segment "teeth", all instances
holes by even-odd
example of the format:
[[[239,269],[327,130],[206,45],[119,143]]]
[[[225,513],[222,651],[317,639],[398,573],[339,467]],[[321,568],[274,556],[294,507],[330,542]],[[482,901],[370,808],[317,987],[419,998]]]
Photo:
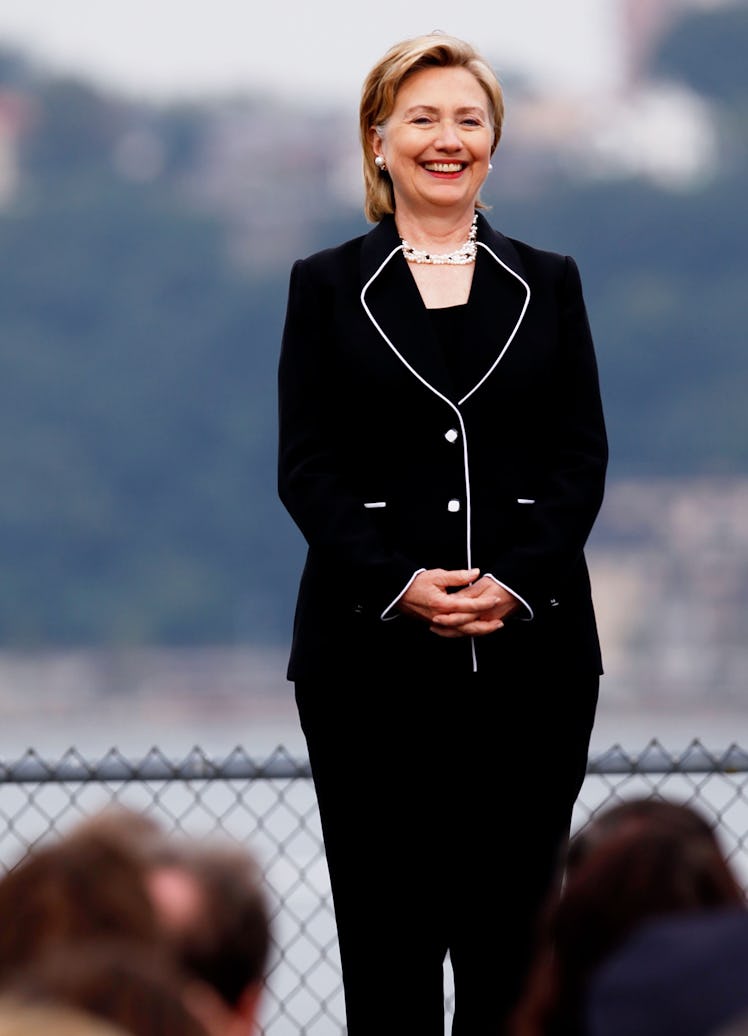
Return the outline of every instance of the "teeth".
[[[432,171],[446,173],[458,172],[462,170],[464,164],[460,163],[432,162],[423,164],[428,171]]]

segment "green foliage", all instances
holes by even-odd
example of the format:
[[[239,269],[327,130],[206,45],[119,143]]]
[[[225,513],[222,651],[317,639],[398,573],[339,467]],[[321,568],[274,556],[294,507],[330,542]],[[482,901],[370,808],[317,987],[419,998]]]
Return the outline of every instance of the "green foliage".
[[[229,268],[220,225],[175,205],[164,189],[131,186],[93,177],[84,196],[79,189],[39,193],[29,207],[0,221],[0,320],[0,477],[6,489],[0,501],[4,560],[0,599],[0,638],[13,643],[112,641],[195,642],[272,636],[287,605],[278,577],[285,566],[272,532],[280,517],[274,489],[274,367],[286,284],[249,282]]]
[[[0,45],[0,87],[15,87],[24,85],[33,77],[27,61],[24,56],[17,51]]]
[[[122,129],[124,113],[88,84],[69,79],[48,82],[38,91],[34,131],[30,138],[26,156],[29,173],[40,178],[42,182],[59,182],[73,176],[80,176],[86,181],[109,170],[110,154],[118,131]]]
[[[631,181],[575,189],[510,207],[502,224],[506,232],[576,256],[582,275],[597,349],[611,441],[611,476],[733,474],[748,472],[748,365],[745,358],[745,285],[748,281],[748,210],[744,204],[745,174],[741,172],[695,192],[671,193]]]
[[[679,79],[687,83],[700,94],[731,105],[744,104],[748,96],[748,70],[745,57],[748,52],[748,5],[743,2],[714,10],[691,11],[684,14],[664,40],[653,62],[653,69],[656,74]]]

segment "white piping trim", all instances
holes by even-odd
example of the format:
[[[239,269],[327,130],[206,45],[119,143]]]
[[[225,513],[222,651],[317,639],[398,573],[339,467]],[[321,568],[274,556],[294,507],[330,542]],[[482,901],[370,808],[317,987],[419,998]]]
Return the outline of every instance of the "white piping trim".
[[[404,357],[385,333],[374,317],[366,302],[365,295],[372,284],[395,255],[402,251],[399,244],[387,256],[363,287],[360,294],[360,301],[368,317],[380,335],[393,352],[409,371],[430,391],[450,407],[457,417],[462,435],[464,476],[465,480],[466,498],[465,518],[466,522],[466,543],[467,561],[466,566],[469,570],[472,566],[471,527],[471,500],[466,431],[461,413],[458,406],[427,381]]]
[[[513,596],[526,608],[529,615],[524,618],[520,616],[518,617],[520,621],[530,621],[535,618],[533,610],[527,601],[523,598],[514,590],[498,579],[491,573],[484,573],[484,575],[491,579],[498,585],[509,592]]]
[[[487,380],[503,357],[514,338],[524,318],[530,300],[531,292],[528,283],[497,256],[485,243],[478,241],[477,245],[487,251],[497,263],[520,282],[524,288],[526,293],[525,301],[516,323],[504,346],[494,362],[482,377],[465,396],[458,401],[460,406]]]
[[[456,404],[427,381],[404,357],[385,333],[374,317],[366,302],[365,296],[367,291],[395,255],[401,252],[401,245],[396,246],[385,258],[361,290],[360,301],[368,317],[380,335],[393,352],[405,366],[425,387],[449,406],[457,416],[462,434],[466,505],[465,511],[466,523],[466,536],[467,568],[472,568],[472,556],[471,533],[472,524],[471,493],[467,439],[464,422],[459,407],[485,382],[502,358],[515,336],[523,319],[530,301],[530,289],[528,283],[494,254],[491,249],[481,242],[476,242],[483,248],[505,269],[524,286],[526,293],[525,301],[515,326],[496,360],[476,385]],[[474,673],[478,668],[475,643],[475,638],[471,637],[471,652]],[[392,603],[382,614],[382,618],[393,607]]]
[[[365,300],[365,295],[371,285],[394,256],[402,250],[400,244],[392,250],[362,289],[360,295],[360,300],[367,315],[381,336],[398,358],[422,384],[450,406],[457,415],[462,428],[461,416],[457,406],[454,402],[440,392],[418,373],[399,351],[383,330],[374,317]]]
[[[416,570],[403,588],[397,596],[384,610],[379,617],[383,621],[391,621],[399,616],[395,615],[389,615],[387,614],[401,599],[407,591],[418,575],[427,570],[421,568]]]

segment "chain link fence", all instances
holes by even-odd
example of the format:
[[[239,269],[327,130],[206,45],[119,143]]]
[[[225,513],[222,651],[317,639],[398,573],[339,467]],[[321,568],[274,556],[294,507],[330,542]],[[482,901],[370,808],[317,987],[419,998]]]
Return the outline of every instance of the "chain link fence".
[[[168,829],[196,837],[221,835],[244,843],[263,865],[273,908],[274,946],[262,1017],[264,1036],[336,1036],[344,1031],[344,1010],[336,932],[318,814],[307,760],[294,758],[281,747],[260,762],[239,747],[222,759],[209,757],[196,747],[183,759],[174,761],[155,748],[140,760],[128,759],[114,749],[98,761],[87,760],[72,748],[56,761],[44,760],[31,749],[15,762],[0,762],[0,865],[7,868],[38,840],[66,832],[76,821],[114,802],[148,813]],[[657,796],[692,805],[717,825],[724,849],[744,884],[748,887],[748,753],[735,745],[721,753],[710,752],[698,740],[676,755],[654,740],[637,754],[616,746],[592,757],[572,822],[575,831],[601,810],[630,797]],[[450,978],[447,966],[447,1013],[451,1013]]]

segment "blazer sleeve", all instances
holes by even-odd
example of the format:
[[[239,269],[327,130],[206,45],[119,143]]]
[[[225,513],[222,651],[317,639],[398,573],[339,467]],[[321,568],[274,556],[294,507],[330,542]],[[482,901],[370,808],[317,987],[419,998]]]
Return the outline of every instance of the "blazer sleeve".
[[[342,433],[335,423],[337,393],[345,390],[336,376],[332,339],[333,288],[324,282],[309,260],[299,260],[292,269],[278,375],[279,403],[279,448],[278,481],[280,498],[306,540],[317,566],[324,566],[331,583],[340,585],[341,603],[347,603],[346,592],[354,595],[357,606],[380,616],[394,603],[420,566],[412,559],[401,555],[383,541],[371,513],[354,489],[342,455],[340,438]]]
[[[495,578],[521,596],[535,614],[541,609],[562,603],[569,577],[582,559],[583,549],[602,502],[608,450],[595,354],[578,269],[572,258],[566,256],[564,272],[557,290],[559,341],[559,361],[554,373],[553,405],[549,409],[545,430],[544,463],[545,476],[541,479],[534,503],[521,506],[517,518],[517,535],[513,543],[491,561],[490,571]]]

